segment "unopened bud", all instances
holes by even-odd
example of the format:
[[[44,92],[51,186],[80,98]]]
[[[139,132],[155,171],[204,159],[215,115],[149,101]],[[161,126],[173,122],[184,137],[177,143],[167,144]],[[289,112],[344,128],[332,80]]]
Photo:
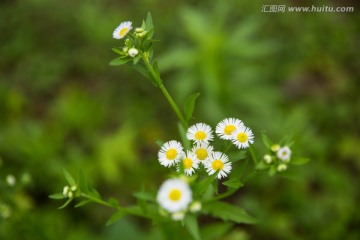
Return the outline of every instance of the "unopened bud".
[[[287,165],[285,164],[280,164],[279,166],[278,164],[277,170],[280,172],[285,171],[287,169]]]
[[[189,208],[191,212],[197,212],[201,210],[202,206],[202,205],[200,201],[194,201],[190,206],[190,208]]]
[[[70,190],[69,186],[65,186],[63,189],[63,195],[68,196],[68,195],[70,191]]]
[[[185,213],[183,212],[176,212],[171,215],[172,220],[176,221],[180,221],[184,219],[185,215]]]
[[[138,50],[135,48],[130,48],[128,51],[129,56],[134,57],[138,54]]]
[[[276,152],[280,149],[280,145],[279,144],[275,144],[271,146],[271,150],[274,152]]]
[[[272,158],[269,154],[265,154],[267,155],[264,155],[264,161],[268,164],[270,164],[272,162]]]

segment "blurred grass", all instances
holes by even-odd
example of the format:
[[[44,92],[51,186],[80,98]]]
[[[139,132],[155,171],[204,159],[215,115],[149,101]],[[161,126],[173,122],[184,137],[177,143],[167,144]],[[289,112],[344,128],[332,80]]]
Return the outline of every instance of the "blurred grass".
[[[119,43],[111,38],[112,30],[122,21],[131,20],[138,26],[148,11],[152,12],[156,28],[156,38],[161,41],[155,45],[164,81],[179,103],[193,92],[202,92],[195,111],[195,122],[203,121],[213,125],[224,118],[232,116],[240,118],[255,131],[257,137],[263,129],[275,141],[289,132],[294,132],[295,142],[293,154],[308,156],[312,161],[305,166],[290,168],[284,178],[261,176],[251,182],[229,201],[241,204],[262,221],[256,226],[217,226],[217,230],[227,239],[359,239],[360,212],[357,207],[360,198],[358,173],[360,169],[359,135],[360,131],[359,65],[359,5],[354,1],[343,2],[343,6],[356,6],[354,13],[303,13],[265,14],[260,12],[263,2],[175,1],[170,2],[141,0],[131,2],[103,1],[67,1],[23,0],[0,2],[0,155],[2,162],[0,169],[0,203],[11,207],[11,217],[0,220],[0,239],[115,239],[130,237],[134,239],[159,239],[163,235],[149,224],[138,219],[126,218],[108,229],[104,225],[111,212],[93,204],[80,209],[55,210],[58,203],[47,199],[48,195],[61,190],[64,183],[61,169],[66,168],[75,175],[80,167],[105,197],[115,196],[124,204],[133,203],[131,192],[140,189],[141,185],[155,190],[168,172],[156,164],[157,139],[168,140],[178,137],[176,130],[176,118],[159,92],[143,78],[129,68],[111,68],[107,63],[115,56],[109,49]],[[16,189],[6,186],[5,179],[7,174],[13,174],[17,179]],[[26,172],[32,177],[30,182],[21,180]],[[323,4],[302,0],[301,5]],[[256,146],[261,149],[260,141],[256,141]]]

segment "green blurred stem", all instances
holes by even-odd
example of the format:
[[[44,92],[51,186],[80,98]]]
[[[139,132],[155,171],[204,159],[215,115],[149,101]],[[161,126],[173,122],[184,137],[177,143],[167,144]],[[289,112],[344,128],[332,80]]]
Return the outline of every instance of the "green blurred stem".
[[[169,103],[179,119],[185,129],[189,126],[188,125],[182,113],[177,105],[165,87],[162,82],[161,78],[156,73],[154,69],[150,63],[147,57],[143,54],[142,57],[145,64],[149,72],[156,81],[158,83],[159,87],[163,93]]]

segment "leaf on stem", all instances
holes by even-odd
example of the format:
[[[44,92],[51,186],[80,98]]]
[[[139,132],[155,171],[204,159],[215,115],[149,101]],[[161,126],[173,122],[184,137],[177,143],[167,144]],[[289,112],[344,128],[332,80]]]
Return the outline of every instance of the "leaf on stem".
[[[216,178],[218,173],[218,171],[212,175],[208,177],[205,178],[198,183],[195,187],[195,193],[198,194],[198,197],[201,197],[205,192],[211,184]]]
[[[258,161],[258,158],[257,153],[255,149],[251,143],[249,147],[250,148],[248,148],[253,160],[255,165],[257,165]]]
[[[132,58],[124,57],[119,57],[114,59],[108,64],[112,66],[117,66],[122,65],[128,63],[131,59]]]
[[[253,224],[257,222],[257,220],[251,216],[243,209],[233,205],[227,203],[221,202],[211,202],[203,205],[202,212],[206,214],[210,214],[211,216],[219,218],[225,221],[229,220],[234,222],[236,223],[240,223]]]
[[[232,178],[228,180],[222,183],[222,184],[231,188],[233,188],[237,189],[243,186],[244,185],[239,179],[235,178]]]
[[[72,174],[70,174],[64,169],[63,168],[63,172],[66,179],[70,186],[75,186],[76,184],[75,180],[74,179],[71,175]]]
[[[55,194],[49,195],[48,197],[52,199],[61,199],[68,198],[68,196],[66,196],[62,193],[57,193]]]
[[[84,200],[83,200],[78,203],[73,207],[77,208],[83,206],[92,201],[88,199]]]
[[[191,144],[190,139],[189,141],[186,137],[186,130],[185,130],[183,125],[179,122],[178,124],[178,128],[179,132],[183,145],[185,149],[189,149],[191,148]]]
[[[193,214],[187,214],[184,221],[185,225],[186,228],[191,235],[195,240],[199,240],[201,239],[200,234],[198,223],[196,216]]]
[[[110,226],[111,225],[120,219],[125,215],[127,214],[122,210],[120,210],[118,211],[112,215],[108,221],[107,220],[106,226]]]
[[[144,200],[152,202],[155,202],[156,200],[156,195],[154,193],[144,192],[137,192],[133,193],[133,196],[137,198],[138,199]]]
[[[263,142],[268,149],[270,149],[273,144],[273,143],[269,138],[269,137],[262,132],[261,134],[261,138]]]
[[[79,185],[80,191],[86,194],[90,193],[89,192],[89,191],[86,179],[84,174],[81,169],[80,171],[79,169]]]
[[[191,95],[185,100],[184,107],[185,117],[187,122],[189,123],[190,119],[191,120],[195,106],[196,99],[199,97],[200,93],[195,93]]]

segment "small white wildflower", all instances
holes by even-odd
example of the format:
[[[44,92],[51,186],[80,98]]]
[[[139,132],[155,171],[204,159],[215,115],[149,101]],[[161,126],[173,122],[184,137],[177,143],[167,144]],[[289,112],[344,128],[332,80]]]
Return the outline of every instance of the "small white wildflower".
[[[242,121],[238,119],[234,118],[226,118],[217,124],[215,132],[221,139],[228,140],[232,139],[232,133],[237,130],[244,125]]]
[[[205,142],[212,141],[213,139],[213,135],[211,127],[209,125],[202,123],[198,123],[188,128],[186,135],[187,139],[192,140],[193,140],[196,142]]]
[[[232,140],[233,144],[237,146],[239,149],[243,149],[248,148],[250,144],[253,144],[254,140],[254,136],[250,128],[243,126],[237,130],[232,133]]]
[[[128,21],[124,22],[123,22],[114,30],[113,34],[113,38],[117,39],[121,39],[125,37],[125,36],[132,28],[132,22]]]
[[[180,163],[181,164],[182,162],[184,170],[184,171],[186,175],[191,176],[195,171],[195,169],[197,169],[199,165],[199,161],[194,153],[188,150],[186,154],[183,154],[182,159]],[[179,167],[178,165],[177,170],[180,171],[180,166]]]
[[[205,168],[209,175],[211,175],[219,171],[217,177],[219,179],[226,177],[231,171],[232,167],[228,157],[227,155],[221,152],[213,152],[209,157],[207,161],[204,164]]]
[[[161,207],[171,213],[175,213],[181,211],[186,210],[188,206],[192,200],[192,192],[187,182],[184,181],[178,178],[173,178],[165,181],[160,187],[157,196],[157,201]]]
[[[277,156],[280,160],[284,162],[288,162],[290,159],[291,155],[291,151],[289,147],[287,146],[285,146],[281,148],[277,151]]]
[[[164,143],[163,145],[159,151],[158,153],[158,157],[160,164],[166,167],[170,167],[174,165],[179,162],[183,154],[183,147],[182,147],[181,143],[174,140]]]

